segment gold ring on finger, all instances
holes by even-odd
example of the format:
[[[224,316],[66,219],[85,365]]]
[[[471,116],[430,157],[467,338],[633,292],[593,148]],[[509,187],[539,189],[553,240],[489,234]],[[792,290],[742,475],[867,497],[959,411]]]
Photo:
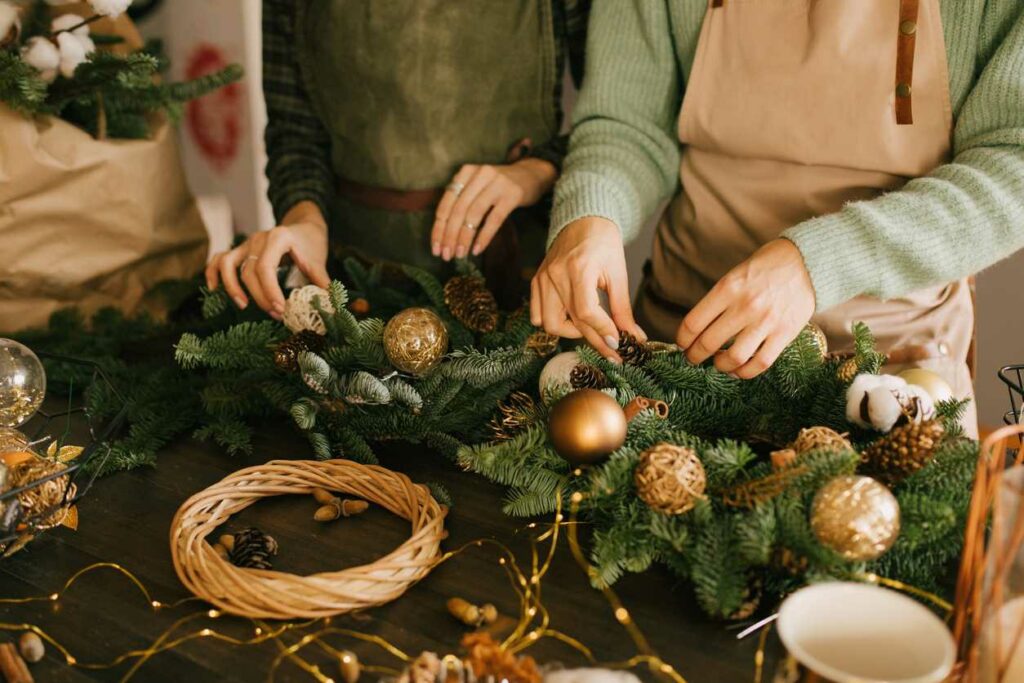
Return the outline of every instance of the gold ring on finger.
[[[258,260],[258,257],[250,255],[243,262],[239,270],[243,270],[252,262]]]

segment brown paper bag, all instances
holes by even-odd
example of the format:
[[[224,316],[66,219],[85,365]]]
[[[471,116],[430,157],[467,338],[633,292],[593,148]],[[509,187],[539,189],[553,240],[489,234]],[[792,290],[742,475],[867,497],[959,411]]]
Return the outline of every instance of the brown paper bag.
[[[27,118],[0,106],[0,333],[44,325],[55,310],[75,305],[87,315],[102,307],[115,306],[128,313],[146,304],[146,293],[163,280],[193,276],[204,264],[208,239],[193,198],[186,185],[172,128],[166,122],[156,123],[150,140],[96,140],[75,126],[53,117]]]

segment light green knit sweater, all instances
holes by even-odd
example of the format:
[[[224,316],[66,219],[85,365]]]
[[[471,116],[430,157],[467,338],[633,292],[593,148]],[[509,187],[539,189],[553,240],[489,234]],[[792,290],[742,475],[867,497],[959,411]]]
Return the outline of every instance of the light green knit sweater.
[[[975,273],[1024,246],[1024,0],[940,0],[947,51],[955,126],[953,160],[896,191],[793,226],[783,234],[800,248],[814,286],[819,311],[863,293],[887,299]],[[586,77],[575,112],[570,151],[555,195],[551,239],[569,222],[585,216],[602,216],[616,223],[629,241],[678,188],[680,151],[676,123],[706,5],[705,0],[594,0],[587,50]]]

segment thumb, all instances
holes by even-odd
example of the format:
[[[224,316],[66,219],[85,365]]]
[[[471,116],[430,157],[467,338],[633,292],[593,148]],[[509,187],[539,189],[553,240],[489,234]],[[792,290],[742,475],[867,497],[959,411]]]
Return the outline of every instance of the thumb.
[[[294,264],[311,283],[317,286],[325,289],[329,287],[331,283],[331,279],[327,271],[325,263],[308,261],[300,254],[296,250],[292,250],[291,254]]]
[[[641,341],[646,341],[648,337],[635,321],[629,297],[628,280],[624,272],[615,277],[610,277],[606,288],[611,316],[617,328],[621,331],[626,331]]]

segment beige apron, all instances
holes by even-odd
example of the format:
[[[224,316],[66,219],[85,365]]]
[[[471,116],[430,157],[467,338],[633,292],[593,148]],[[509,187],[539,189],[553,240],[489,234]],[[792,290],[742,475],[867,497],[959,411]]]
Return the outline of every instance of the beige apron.
[[[637,303],[638,319],[652,337],[674,340],[682,312],[694,306],[725,273],[789,227],[816,216],[837,212],[847,202],[868,199],[903,186],[909,179],[925,175],[950,158],[952,122],[946,55],[938,0],[771,0],[710,0],[679,118],[679,136],[684,148],[681,166],[682,191],[674,198],[658,226],[652,261]],[[917,349],[913,365],[932,368],[950,382],[958,396],[972,396],[971,380],[966,361],[973,333],[973,309],[968,283],[961,281],[886,301],[862,296],[815,315],[835,351],[851,349],[851,324],[861,320],[870,326],[883,350]],[[901,78],[912,79],[912,90],[893,79],[899,69]],[[914,113],[909,124],[910,92]]]

